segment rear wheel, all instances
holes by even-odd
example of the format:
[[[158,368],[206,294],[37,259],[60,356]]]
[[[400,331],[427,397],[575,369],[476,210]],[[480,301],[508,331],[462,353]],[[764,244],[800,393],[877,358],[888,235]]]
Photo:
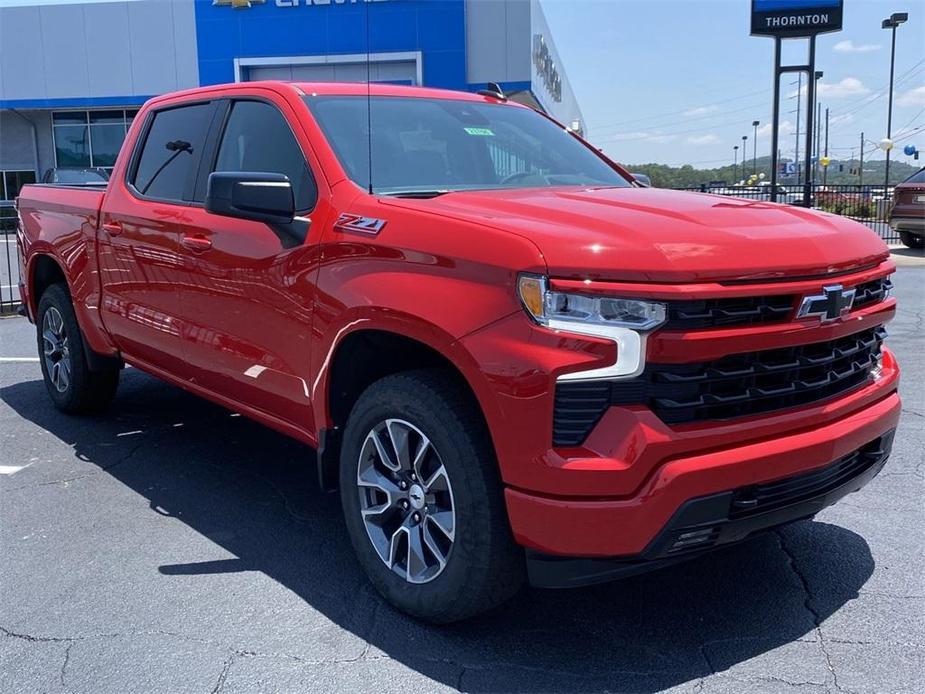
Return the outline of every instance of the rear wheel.
[[[917,235],[907,231],[899,231],[900,240],[907,247],[915,249],[920,249],[925,247],[925,236]]]
[[[369,387],[357,401],[346,426],[341,456],[340,487],[346,523],[358,559],[376,588],[396,607],[416,617],[438,623],[457,621],[489,609],[508,599],[524,582],[523,554],[511,536],[495,459],[481,418],[470,396],[449,376],[439,371],[414,371],[386,377]]]
[[[103,410],[111,401],[117,389],[119,378],[119,369],[114,367],[103,370],[90,370],[87,358],[87,349],[78,325],[69,294],[61,284],[55,284],[46,289],[40,300],[37,319],[37,338],[40,361],[46,388],[53,402],[58,409],[71,414],[91,413]]]

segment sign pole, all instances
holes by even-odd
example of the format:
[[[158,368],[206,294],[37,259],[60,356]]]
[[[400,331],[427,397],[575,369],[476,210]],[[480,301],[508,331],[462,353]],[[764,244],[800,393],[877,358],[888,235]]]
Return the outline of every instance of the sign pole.
[[[781,41],[780,37],[775,37],[774,64],[773,114],[772,119],[771,164],[771,202],[777,202],[779,155],[779,109],[781,66]]]
[[[771,181],[772,186],[771,199],[776,203],[779,161],[779,121],[780,77],[786,73],[807,73],[807,81],[805,149],[805,163],[801,170],[799,153],[800,141],[799,123],[802,114],[801,105],[801,89],[798,89],[797,124],[795,165],[797,173],[797,184],[803,183],[803,205],[811,208],[814,177],[813,162],[816,101],[816,81],[819,76],[815,71],[816,48],[816,38],[818,34],[842,30],[844,0],[751,0],[751,35],[771,37],[775,39],[773,116],[772,120]],[[781,47],[782,39],[809,38],[808,65],[781,65]],[[806,173],[801,182],[801,171]],[[815,153],[818,158],[818,142]]]
[[[803,196],[804,206],[811,208],[814,178],[812,164],[814,117],[816,95],[815,90],[815,69],[816,37],[814,33],[809,39],[809,67],[807,83],[807,98],[808,112],[806,133],[804,194]]]

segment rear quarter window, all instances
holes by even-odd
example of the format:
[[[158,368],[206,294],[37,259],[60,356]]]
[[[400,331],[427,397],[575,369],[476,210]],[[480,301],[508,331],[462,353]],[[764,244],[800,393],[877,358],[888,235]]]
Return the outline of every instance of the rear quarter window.
[[[144,139],[131,182],[135,190],[142,196],[165,200],[184,200],[197,170],[212,112],[212,103],[201,103],[156,111]]]

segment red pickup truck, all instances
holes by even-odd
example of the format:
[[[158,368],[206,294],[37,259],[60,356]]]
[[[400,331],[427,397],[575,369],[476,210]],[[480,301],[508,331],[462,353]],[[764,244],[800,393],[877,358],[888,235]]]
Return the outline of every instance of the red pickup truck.
[[[98,412],[113,399],[123,364],[130,364],[314,446],[322,487],[339,488],[347,527],[359,561],[383,596],[404,611],[440,623],[464,618],[503,602],[527,580],[544,587],[584,585],[667,565],[815,513],[873,478],[887,461],[899,413],[898,366],[883,342],[896,302],[889,295],[894,268],[884,243],[864,226],[837,216],[765,202],[646,188],[567,128],[496,93],[468,94],[385,85],[263,83],[203,88],[152,99],[134,120],[106,190],[27,185],[18,200],[23,302],[36,334],[47,391],[56,406],[68,413]]]

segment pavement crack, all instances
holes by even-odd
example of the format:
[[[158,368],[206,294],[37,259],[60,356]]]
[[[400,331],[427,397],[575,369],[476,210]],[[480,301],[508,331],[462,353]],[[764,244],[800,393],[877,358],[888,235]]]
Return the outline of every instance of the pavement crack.
[[[822,619],[819,613],[813,605],[813,595],[807,579],[799,567],[794,556],[788,547],[780,530],[774,530],[773,534],[777,537],[780,549],[787,559],[789,566],[801,585],[804,595],[804,607],[812,617],[820,648],[825,659],[827,668],[831,674],[833,685],[838,692],[851,692],[841,686],[838,680],[838,676],[830,653],[827,647],[825,637],[821,628]]]
[[[62,687],[66,689],[66,672],[70,659],[71,651],[74,645],[74,642],[70,642],[65,650],[64,659],[59,675],[59,680]]]
[[[27,489],[36,489],[42,487],[66,484],[88,478],[98,476],[104,472],[108,471],[128,461],[141,449],[144,442],[139,442],[129,451],[113,463],[105,466],[98,465],[96,470],[72,477],[50,480],[3,489],[3,493],[7,493]]]
[[[225,661],[224,661],[222,669],[215,684],[210,693],[211,694],[219,694],[224,687],[230,668],[238,655],[233,651]]]
[[[708,653],[707,649],[711,642],[700,644],[699,649],[700,653],[707,666],[710,675],[713,675],[717,673],[717,671]]]
[[[62,637],[46,637],[36,636],[14,632],[1,626],[0,627],[0,632],[6,636],[12,638],[19,639],[35,643],[71,643],[77,640],[76,638]]]

